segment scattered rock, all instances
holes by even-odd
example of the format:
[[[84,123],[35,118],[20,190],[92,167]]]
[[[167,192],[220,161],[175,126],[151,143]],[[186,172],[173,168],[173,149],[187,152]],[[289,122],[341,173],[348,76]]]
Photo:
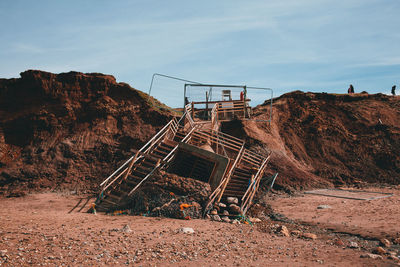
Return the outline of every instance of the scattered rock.
[[[400,237],[395,239],[393,241],[394,244],[400,244]]]
[[[317,235],[312,233],[303,233],[302,236],[303,238],[310,239],[314,240],[317,239]]]
[[[206,214],[205,218],[206,216],[206,219],[209,219],[210,221],[211,217],[209,214]]]
[[[286,226],[282,225],[278,227],[277,230],[277,231],[287,237],[291,236],[290,235],[288,230]]]
[[[382,259],[384,258],[380,255],[373,254],[369,253],[364,254],[360,255],[360,258],[365,258],[378,259]]]
[[[239,202],[237,197],[227,197],[227,203],[230,204],[238,204]]]
[[[345,246],[344,242],[340,239],[336,239],[334,242],[335,245],[341,247]]]
[[[9,251],[6,249],[2,250],[0,250],[0,256],[3,257],[7,255],[5,254]]]
[[[221,220],[220,216],[218,215],[211,215],[211,219],[214,221],[216,221],[220,222]]]
[[[218,213],[219,212],[215,209],[214,209],[209,213],[212,215],[217,215]]]
[[[221,208],[225,208],[228,206],[225,204],[220,202],[219,204],[218,202],[218,206]]]
[[[400,259],[395,255],[390,255],[389,254],[388,259],[398,261],[400,261]]]
[[[230,222],[233,224],[241,224],[239,223],[241,222],[236,219],[235,219]]]
[[[261,219],[252,217],[250,217],[249,220],[251,223],[257,223],[261,222]]]
[[[356,242],[350,242],[348,246],[350,248],[356,249],[359,248],[359,244]]]
[[[230,213],[226,210],[224,210],[223,212],[223,216],[224,215],[228,216],[229,214]]]
[[[238,205],[234,204],[230,204],[229,206],[230,210],[234,213],[240,213],[240,207]]]
[[[225,222],[230,223],[231,220],[228,218],[230,217],[224,216],[220,218],[222,219],[221,220]]]
[[[194,233],[194,229],[189,227],[182,227],[180,230],[180,232],[187,234],[192,234]]]
[[[387,239],[383,238],[385,239],[381,239],[380,242],[380,244],[385,247],[390,247],[391,246],[391,242]]]
[[[319,209],[331,209],[332,207],[328,205],[320,205],[316,208]]]
[[[386,254],[386,250],[385,249],[381,247],[378,247],[372,251],[374,252],[372,253],[382,255]]]
[[[300,236],[301,235],[301,231],[299,230],[293,230],[292,232],[291,230],[291,235]]]
[[[131,233],[132,231],[129,225],[127,223],[121,230],[122,232],[127,233]]]

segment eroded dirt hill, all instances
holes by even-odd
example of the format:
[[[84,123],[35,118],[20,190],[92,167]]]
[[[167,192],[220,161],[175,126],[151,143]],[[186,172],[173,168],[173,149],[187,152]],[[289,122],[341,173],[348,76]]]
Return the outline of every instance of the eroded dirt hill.
[[[43,188],[54,190],[65,188],[80,190],[93,189],[121,163],[129,157],[135,149],[140,147],[171,119],[171,114],[166,110],[155,107],[161,105],[157,101],[123,83],[117,83],[113,76],[94,73],[88,74],[73,72],[58,74],[31,70],[22,73],[19,79],[0,79],[0,191],[7,194],[11,192],[18,193]]]
[[[17,79],[0,79],[0,194],[14,194],[42,189],[55,190],[66,188],[73,190],[94,190],[101,181],[138,149],[169,121],[172,114],[156,100],[124,83],[117,83],[114,77],[97,73],[87,74],[73,72],[56,74],[40,71],[26,71]],[[398,184],[400,179],[400,98],[378,94],[335,95],[320,93],[305,93],[297,91],[282,96],[274,100],[272,125],[257,121],[234,121],[223,124],[222,131],[244,139],[250,147],[261,152],[274,151],[267,174],[278,173],[277,187],[289,190],[358,183],[359,181]],[[254,118],[267,120],[269,105],[262,105],[254,109]]]
[[[339,95],[320,93],[305,93],[297,91],[283,95],[274,100],[273,111],[273,121],[271,126],[264,122],[246,121],[231,122],[223,126],[226,130],[241,138],[245,138],[252,147],[261,151],[267,147],[274,152],[272,156],[270,172],[279,171],[277,183],[282,187],[289,189],[309,188],[315,186],[337,186],[362,182],[399,184],[400,180],[400,97],[396,97],[379,94],[371,95],[367,94]],[[269,105],[258,106],[254,111],[255,119],[267,119]]]

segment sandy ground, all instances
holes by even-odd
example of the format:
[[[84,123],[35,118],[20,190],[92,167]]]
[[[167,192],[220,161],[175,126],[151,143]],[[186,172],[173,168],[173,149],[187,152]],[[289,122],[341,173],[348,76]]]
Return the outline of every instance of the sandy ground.
[[[347,247],[346,242],[354,237],[350,235],[346,236],[331,232],[325,229],[288,222],[287,227],[291,230],[298,230],[302,232],[314,232],[318,238],[314,240],[292,235],[287,237],[274,230],[283,223],[266,220],[253,226],[243,224],[239,225],[205,220],[179,220],[163,218],[151,218],[139,216],[113,216],[102,214],[97,215],[85,213],[88,206],[79,211],[85,201],[75,208],[81,197],[73,195],[47,193],[30,195],[20,198],[0,199],[0,266],[46,265],[51,266],[101,266],[105,265],[166,266],[380,266],[393,266],[397,262],[384,254],[382,259],[360,258],[370,250],[362,248],[352,249]],[[314,196],[297,198],[284,198],[275,200],[277,209],[289,217],[303,219],[316,216],[323,222],[322,217],[317,214],[339,211],[344,212],[343,204],[346,208],[355,207],[350,202],[334,199],[326,201]],[[334,206],[333,210],[317,211],[312,203],[327,204]],[[398,198],[394,197],[389,200],[382,200],[388,210],[389,201],[392,208],[398,204]],[[179,231],[183,227],[194,228],[194,234],[186,234]],[[355,202],[360,212],[366,208],[359,202]],[[344,240],[343,244],[337,244],[338,237]],[[123,231],[125,225],[130,227],[131,231]],[[396,231],[397,223],[390,230]],[[346,222],[351,222],[351,218],[346,218]],[[377,216],[383,213],[376,211]],[[349,214],[355,213],[349,209]],[[360,243],[366,241],[357,239]]]
[[[283,198],[279,197],[269,202],[275,211],[283,214],[287,217],[300,222],[317,225],[322,228],[334,230],[332,231],[347,233],[360,236],[367,239],[380,239],[385,238],[392,241],[400,237],[400,187],[392,188],[374,188],[364,189],[364,191],[389,193],[394,195],[390,197],[372,200],[356,200],[305,194],[300,194],[294,197]],[[331,208],[323,209],[317,209],[321,205],[327,205]]]

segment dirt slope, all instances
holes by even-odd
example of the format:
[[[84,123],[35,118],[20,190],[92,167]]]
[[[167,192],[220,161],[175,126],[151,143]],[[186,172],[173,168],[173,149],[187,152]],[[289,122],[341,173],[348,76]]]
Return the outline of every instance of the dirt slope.
[[[400,177],[400,97],[396,97],[379,94],[371,95],[366,94],[344,95],[337,95],[322,93],[305,93],[297,91],[282,96],[274,100],[273,111],[273,121],[270,126],[265,123],[252,121],[232,122],[224,127],[235,135],[247,139],[252,147],[261,151],[267,147],[274,152],[271,162],[271,172],[279,172],[278,185],[290,189],[308,188],[314,186],[337,186],[362,182],[399,184]],[[254,112],[256,119],[267,119],[269,106],[258,106]]]
[[[159,108],[153,108],[154,104],[161,105],[157,101],[123,83],[117,83],[113,76],[94,73],[86,74],[75,72],[56,74],[31,70],[22,73],[19,79],[0,79],[0,189],[1,193],[35,190],[42,188],[53,189],[64,188],[84,190],[93,188],[129,156],[135,148],[139,148],[170,120],[171,114]]]
[[[161,104],[157,101],[123,83],[117,83],[114,77],[97,73],[87,74],[74,72],[55,74],[39,71],[26,71],[17,79],[0,79],[0,194],[18,193],[43,188],[54,190],[66,188],[74,190],[92,190],[133,152],[153,136],[172,116],[166,107],[158,108]],[[268,174],[279,172],[277,187],[289,190],[359,183],[359,181],[398,184],[400,179],[400,97],[362,94],[342,95],[307,93],[296,91],[282,96],[274,100],[272,125],[257,121],[236,121],[225,123],[221,129],[225,132],[247,140],[248,146],[260,152],[273,151]],[[254,119],[265,119],[269,116],[267,104],[254,109]]]

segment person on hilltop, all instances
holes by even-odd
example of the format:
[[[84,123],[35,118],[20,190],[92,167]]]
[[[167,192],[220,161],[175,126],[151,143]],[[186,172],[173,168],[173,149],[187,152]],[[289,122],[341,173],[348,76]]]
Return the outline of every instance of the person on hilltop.
[[[392,88],[391,92],[393,96],[397,94],[395,94],[396,85],[393,85]]]
[[[352,84],[351,83],[348,89],[348,93],[350,94],[353,94],[354,92],[354,88]]]

